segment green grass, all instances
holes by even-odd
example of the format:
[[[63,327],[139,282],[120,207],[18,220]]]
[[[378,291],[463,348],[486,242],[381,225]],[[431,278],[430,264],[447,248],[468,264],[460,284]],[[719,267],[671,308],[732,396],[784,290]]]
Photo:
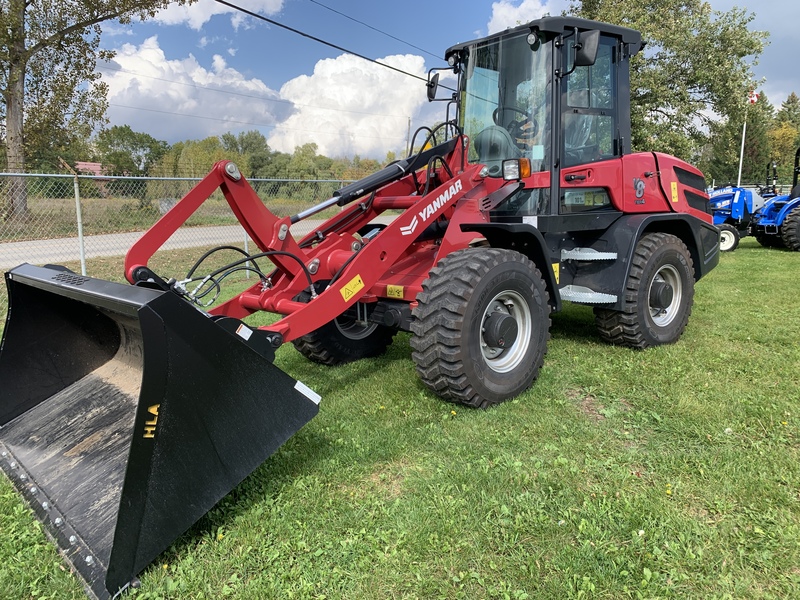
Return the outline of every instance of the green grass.
[[[175,543],[144,572],[135,598],[349,598],[510,598],[800,598],[800,313],[797,309],[799,254],[761,248],[748,237],[736,252],[722,256],[719,267],[697,285],[693,315],[679,344],[639,352],[603,345],[595,334],[591,309],[571,305],[554,317],[549,352],[537,384],[519,398],[484,412],[442,403],[417,381],[406,334],[399,334],[386,356],[330,369],[307,363],[289,344],[279,350],[276,364],[323,395],[321,413]],[[83,593],[5,478],[0,478],[0,588],[8,598],[81,598]],[[107,277],[108,264],[91,263],[90,274]],[[167,266],[183,257],[179,253],[164,261]]]

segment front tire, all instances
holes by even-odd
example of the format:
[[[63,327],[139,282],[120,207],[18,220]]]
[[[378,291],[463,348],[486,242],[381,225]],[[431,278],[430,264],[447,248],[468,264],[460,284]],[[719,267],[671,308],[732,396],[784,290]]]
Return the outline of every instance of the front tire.
[[[785,218],[781,230],[781,239],[786,247],[790,250],[795,251],[800,251],[800,205],[790,211]]]
[[[316,363],[333,366],[367,358],[376,357],[384,354],[391,343],[396,330],[385,326],[356,319],[358,307],[354,306],[332,321],[292,342],[296,349],[306,358]],[[302,302],[309,302],[311,298],[309,292],[303,292],[296,299]]]
[[[720,231],[720,239],[719,248],[721,252],[729,252],[733,251],[738,247],[740,240],[740,235],[738,230],[733,226],[729,224],[721,224],[718,228]]]
[[[626,284],[624,310],[618,311],[596,307],[594,311],[597,329],[603,339],[610,343],[639,349],[673,343],[679,339],[687,325],[693,303],[694,287],[694,275],[692,259],[688,249],[682,241],[675,236],[663,233],[651,233],[643,236],[637,244]]]
[[[469,248],[451,254],[441,260],[422,284],[423,290],[417,297],[418,305],[413,312],[411,348],[418,375],[427,387],[448,401],[478,408],[484,408],[517,396],[532,385],[543,363],[549,337],[550,309],[546,287],[540,273],[528,258],[515,251],[493,248]]]

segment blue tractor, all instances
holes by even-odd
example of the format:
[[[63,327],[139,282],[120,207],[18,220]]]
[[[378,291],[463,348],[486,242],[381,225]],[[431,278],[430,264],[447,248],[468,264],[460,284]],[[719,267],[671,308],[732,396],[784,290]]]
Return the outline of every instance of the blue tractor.
[[[730,252],[737,248],[741,237],[746,236],[754,214],[767,203],[769,188],[762,188],[758,191],[729,185],[712,190],[709,194],[710,198],[709,205],[713,215],[713,223],[720,231],[720,252]]]
[[[774,196],[768,199],[763,206],[753,216],[747,229],[763,247],[783,247],[793,251],[800,251],[800,186],[797,181],[800,176],[800,148],[798,148],[795,155],[792,189],[789,195]]]

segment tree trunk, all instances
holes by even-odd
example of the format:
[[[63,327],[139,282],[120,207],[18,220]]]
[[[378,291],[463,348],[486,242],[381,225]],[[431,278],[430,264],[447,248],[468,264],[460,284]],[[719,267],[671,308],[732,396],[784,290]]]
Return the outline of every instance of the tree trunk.
[[[27,62],[25,43],[25,0],[11,0],[10,7],[11,20],[10,31],[10,52],[8,70],[8,89],[6,98],[7,166],[10,173],[25,173],[24,139],[23,134],[25,85],[25,74]],[[12,178],[6,198],[7,219],[27,219],[29,215],[25,178]]]

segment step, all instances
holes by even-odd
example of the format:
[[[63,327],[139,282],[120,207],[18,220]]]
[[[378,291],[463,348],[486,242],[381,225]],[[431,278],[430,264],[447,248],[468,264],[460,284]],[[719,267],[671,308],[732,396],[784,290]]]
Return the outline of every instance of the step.
[[[587,287],[575,285],[568,285],[559,289],[561,299],[577,303],[590,304],[603,304],[614,303],[618,300],[616,295],[598,292],[594,291]]]
[[[589,248],[575,248],[570,250],[564,249],[561,250],[561,260],[597,261],[606,260],[616,260],[618,256],[616,252],[602,252]]]

